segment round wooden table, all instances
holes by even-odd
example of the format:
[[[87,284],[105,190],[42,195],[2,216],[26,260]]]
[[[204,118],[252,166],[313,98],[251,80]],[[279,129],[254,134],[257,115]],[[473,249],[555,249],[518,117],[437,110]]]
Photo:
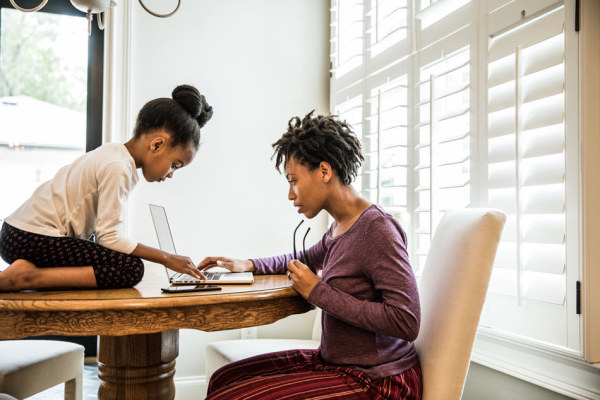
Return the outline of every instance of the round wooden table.
[[[311,307],[293,288],[285,275],[256,275],[253,285],[223,285],[221,292],[201,292],[174,294],[163,294],[159,288],[169,286],[164,267],[156,265],[147,265],[144,279],[135,288],[112,290],[83,290],[0,293],[0,339],[15,339],[29,336],[50,335],[67,335],[75,336],[100,335],[98,358],[100,385],[98,396],[100,400],[110,399],[145,400],[173,399],[175,394],[173,378],[175,371],[175,360],[178,354],[178,330],[183,328],[214,331],[255,326],[268,324],[290,315],[308,311]]]

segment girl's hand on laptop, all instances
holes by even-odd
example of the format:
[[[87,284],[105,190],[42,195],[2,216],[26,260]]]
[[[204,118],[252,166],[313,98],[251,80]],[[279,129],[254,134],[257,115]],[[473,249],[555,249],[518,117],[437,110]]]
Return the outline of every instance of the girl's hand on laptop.
[[[198,265],[198,269],[204,271],[211,268],[215,267],[219,267],[224,268],[232,272],[254,272],[255,268],[253,262],[249,260],[234,259],[225,257],[207,257]]]
[[[164,264],[163,265],[171,270],[189,275],[196,278],[205,280],[206,278],[202,273],[195,265],[189,257],[182,256],[178,255],[169,254]]]
[[[181,256],[173,254],[138,243],[137,246],[131,254],[146,260],[162,264],[169,269],[178,272],[190,275],[198,279],[206,279],[189,257]]]

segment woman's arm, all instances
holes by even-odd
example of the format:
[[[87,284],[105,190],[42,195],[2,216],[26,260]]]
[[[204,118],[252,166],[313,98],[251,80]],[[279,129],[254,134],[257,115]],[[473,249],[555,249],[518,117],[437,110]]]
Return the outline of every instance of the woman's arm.
[[[413,341],[418,334],[420,322],[420,304],[415,277],[407,257],[405,238],[388,218],[378,218],[372,222],[361,244],[360,259],[356,261],[368,279],[372,293],[369,299],[361,299],[321,280],[316,283],[307,300],[333,316],[356,327],[378,333]]]
[[[252,259],[254,265],[258,274],[285,274],[288,270],[287,266],[294,257],[292,253],[271,257]],[[327,233],[321,238],[321,240],[306,250],[306,254],[299,252],[298,257],[302,260],[307,260],[309,269],[315,274],[318,270],[322,269],[322,265],[326,252],[325,240]]]
[[[225,268],[232,272],[254,272],[255,268],[253,263],[251,260],[235,259],[227,257],[207,257],[198,265],[198,269],[202,270],[206,270],[214,267],[218,267]]]
[[[225,257],[206,257],[198,266],[199,269],[204,270],[214,267],[222,267],[234,272],[241,272],[250,271],[259,274],[283,274],[287,273],[287,264],[294,258],[292,253],[277,256],[244,260]],[[322,240],[306,250],[306,257],[301,251],[299,255],[301,259],[306,258],[309,262],[311,270],[315,272],[321,268],[325,252],[325,235]]]

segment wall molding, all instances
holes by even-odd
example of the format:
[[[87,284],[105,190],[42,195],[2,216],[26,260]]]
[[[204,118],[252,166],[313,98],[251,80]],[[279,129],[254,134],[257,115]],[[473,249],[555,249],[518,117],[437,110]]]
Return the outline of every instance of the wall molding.
[[[116,142],[125,142],[130,135],[130,124],[131,72],[131,48],[132,2],[125,2],[105,11],[105,46],[103,125],[103,143]]]
[[[580,353],[515,335],[497,331],[489,328],[479,327],[472,355],[472,361],[503,373],[572,398],[582,400],[600,400],[600,364],[592,364],[585,361]]]
[[[176,389],[176,400],[193,399],[197,399],[204,398],[206,394],[207,383],[208,383],[205,375],[189,376],[177,377],[177,374],[174,378],[174,381]]]

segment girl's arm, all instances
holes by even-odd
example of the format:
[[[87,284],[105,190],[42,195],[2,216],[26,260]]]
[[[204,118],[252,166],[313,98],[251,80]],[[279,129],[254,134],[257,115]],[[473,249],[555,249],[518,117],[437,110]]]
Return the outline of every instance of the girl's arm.
[[[95,231],[98,243],[104,247],[130,255],[138,243],[123,234],[123,210],[126,204],[129,193],[136,184],[131,174],[127,172],[128,165],[124,165],[122,161],[114,161],[106,164],[99,168],[96,178],[98,182],[98,199]]]
[[[141,244],[138,244],[131,254],[133,255],[149,261],[161,264],[174,271],[187,274],[196,278],[202,279],[206,279],[194,264],[189,257],[171,254],[158,249]]]

